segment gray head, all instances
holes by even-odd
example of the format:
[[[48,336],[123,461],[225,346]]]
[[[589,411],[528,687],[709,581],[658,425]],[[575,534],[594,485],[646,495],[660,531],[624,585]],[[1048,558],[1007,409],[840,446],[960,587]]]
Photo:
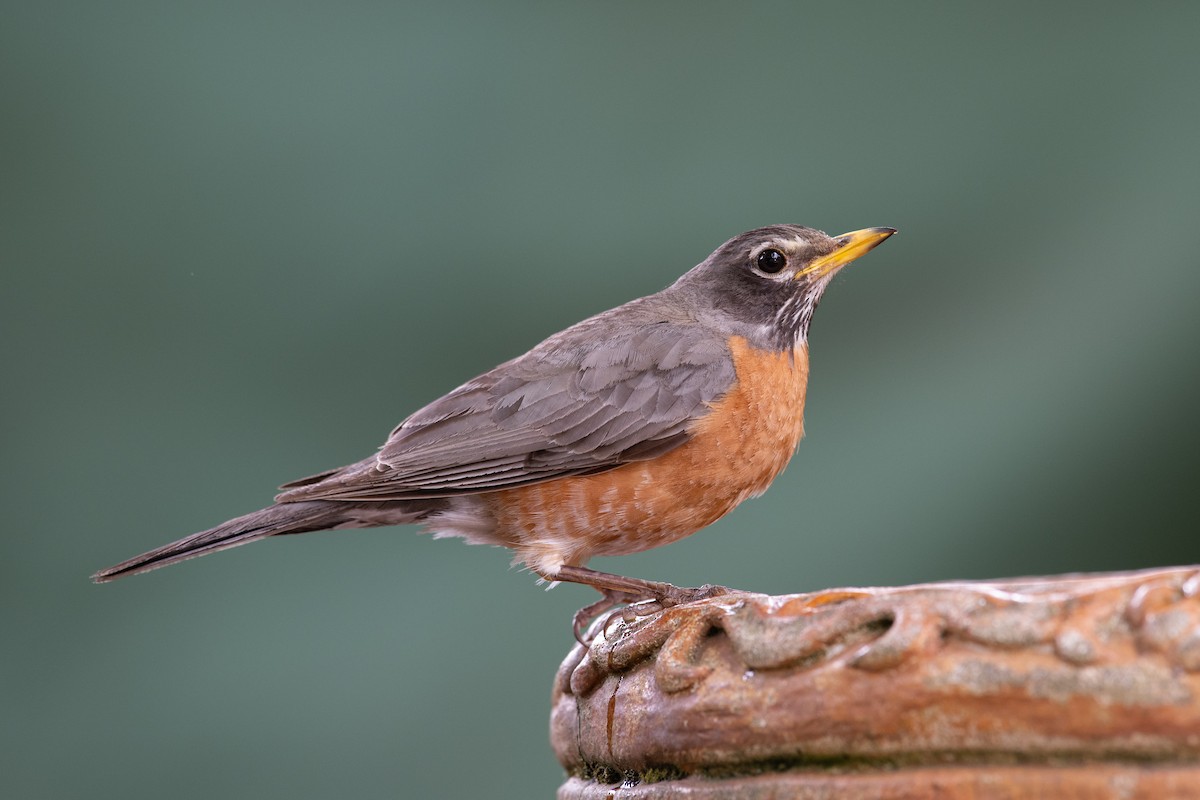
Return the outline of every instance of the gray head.
[[[833,237],[814,229],[796,225],[773,225],[745,232],[724,243],[700,264],[681,277],[669,290],[686,293],[692,301],[736,322],[766,333],[756,339],[764,340],[781,349],[789,349],[806,339],[812,315],[826,287],[839,270],[895,233],[895,229],[883,227],[869,228]]]

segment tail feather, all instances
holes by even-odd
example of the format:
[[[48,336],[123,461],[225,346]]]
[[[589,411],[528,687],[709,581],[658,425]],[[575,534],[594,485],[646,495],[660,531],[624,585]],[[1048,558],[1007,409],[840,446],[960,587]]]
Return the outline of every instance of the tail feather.
[[[327,501],[307,501],[274,505],[228,521],[210,529],[196,533],[139,555],[96,573],[91,578],[97,583],[104,583],[118,578],[151,570],[274,535],[298,533],[328,529],[349,522],[346,504]]]

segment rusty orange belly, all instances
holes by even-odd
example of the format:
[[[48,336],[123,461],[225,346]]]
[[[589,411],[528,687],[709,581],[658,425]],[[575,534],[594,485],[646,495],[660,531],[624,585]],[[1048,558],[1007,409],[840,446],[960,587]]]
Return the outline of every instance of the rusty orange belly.
[[[803,434],[803,414],[808,373],[807,348],[781,352],[759,351],[737,336],[729,342],[737,377],[734,387],[712,405],[710,412],[693,423],[690,440],[671,452],[652,460],[631,463],[598,475],[569,477],[486,495],[495,520],[497,537],[517,550],[517,558],[544,575],[553,575],[562,564],[581,566],[592,556],[629,554],[666,544],[691,534],[719,519],[742,501],[762,493],[787,464]]]

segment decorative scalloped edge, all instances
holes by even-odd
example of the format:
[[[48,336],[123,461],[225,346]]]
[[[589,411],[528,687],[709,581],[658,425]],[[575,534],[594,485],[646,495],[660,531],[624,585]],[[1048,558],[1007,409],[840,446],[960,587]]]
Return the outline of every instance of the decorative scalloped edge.
[[[658,689],[671,694],[693,688],[709,674],[698,658],[706,640],[715,629],[723,632],[748,670],[793,668],[818,669],[838,658],[857,670],[889,670],[914,657],[932,654],[954,639],[1003,650],[1048,646],[1063,663],[1080,666],[1108,663],[1131,643],[1140,652],[1159,652],[1172,667],[1190,672],[1200,671],[1200,566],[1161,570],[985,583],[945,583],[896,588],[847,589],[774,597],[740,591],[637,616],[635,611],[602,623],[589,648],[577,647],[563,664],[558,677],[562,692],[582,697],[596,688],[608,675],[627,671],[653,658]]]

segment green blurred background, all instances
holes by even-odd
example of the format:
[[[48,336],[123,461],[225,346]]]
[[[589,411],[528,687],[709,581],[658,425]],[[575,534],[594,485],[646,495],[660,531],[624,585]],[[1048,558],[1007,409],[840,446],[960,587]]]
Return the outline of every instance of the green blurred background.
[[[562,777],[545,741],[551,677],[570,644],[569,616],[593,595],[578,586],[544,592],[502,552],[417,536],[410,528],[316,535],[262,543],[101,588],[86,579],[94,569],[266,503],[277,483],[367,455],[409,411],[581,317],[662,287],[732,234],[767,223],[798,222],[834,232],[887,224],[902,233],[841,276],[816,315],[807,438],[794,464],[767,495],[677,546],[596,565],[686,585],[711,581],[775,593],[836,586],[1129,568],[1197,562],[1196,521],[1200,184],[1200,6],[842,4],[835,10],[789,4],[253,2],[6,3],[0,33],[0,331],[3,335],[3,494],[0,796],[25,798],[434,797],[549,798]]]

